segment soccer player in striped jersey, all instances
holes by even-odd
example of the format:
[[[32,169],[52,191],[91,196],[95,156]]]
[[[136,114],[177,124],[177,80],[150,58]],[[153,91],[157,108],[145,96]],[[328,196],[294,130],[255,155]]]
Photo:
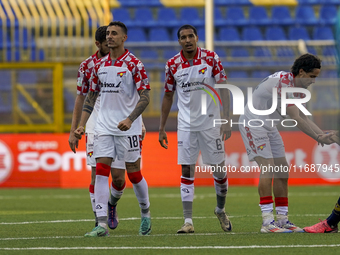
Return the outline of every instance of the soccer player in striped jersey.
[[[107,47],[106,36],[106,32],[107,26],[101,26],[96,30],[95,39],[95,43],[98,49],[98,51],[81,63],[78,71],[77,88],[77,95],[74,107],[72,122],[69,139],[69,144],[72,151],[76,154],[76,148],[78,148],[78,139],[75,137],[74,132],[78,126],[84,101],[89,89],[91,73],[94,66],[97,61],[109,53],[109,48]],[[111,173],[112,177],[111,190],[111,195],[108,203],[109,211],[108,224],[111,229],[115,229],[118,225],[119,220],[116,210],[116,206],[118,201],[122,195],[125,187],[125,162],[117,160],[111,163]],[[100,106],[100,100],[98,99],[95,105],[94,110],[86,125],[86,143],[87,163],[91,168],[91,182],[89,188],[91,203],[95,218],[95,226],[98,226],[98,220],[96,216],[94,190],[96,170],[96,163],[93,155],[94,137],[94,132]]]
[[[258,191],[260,198],[260,206],[262,214],[262,222],[261,233],[280,233],[303,232],[303,230],[288,220],[288,185],[289,171],[268,171],[265,169],[274,169],[275,165],[281,169],[289,169],[285,154],[284,144],[277,128],[276,124],[287,117],[296,121],[298,128],[313,139],[322,144],[330,144],[334,142],[330,138],[333,134],[331,133],[327,134],[323,131],[311,120],[294,104],[289,104],[286,108],[287,116],[281,115],[281,92],[283,88],[307,88],[314,83],[320,72],[321,66],[321,60],[317,57],[311,54],[304,54],[296,59],[291,69],[291,72],[280,71],[273,74],[263,80],[255,89],[252,95],[252,108],[263,111],[268,109],[272,106],[273,88],[277,88],[277,108],[272,114],[266,115],[255,114],[250,110],[249,103],[245,106],[244,115],[240,116],[239,123],[245,123],[239,127],[240,132],[250,161],[256,161],[261,170],[260,178],[258,186]],[[289,99],[300,99],[306,96],[302,93],[290,93],[287,94]],[[276,222],[273,213],[273,204],[272,191],[275,198]],[[257,120],[250,124],[250,120]]]
[[[175,91],[177,91],[179,112],[178,115],[178,164],[182,166],[181,187],[181,196],[183,208],[184,224],[176,233],[190,233],[194,232],[194,227],[192,217],[192,209],[194,193],[195,166],[200,150],[202,154],[203,163],[213,166],[219,166],[221,170],[225,163],[224,141],[231,136],[230,126],[226,125],[218,126],[214,127],[213,120],[221,118],[219,105],[215,105],[212,97],[207,96],[206,114],[201,114],[201,97],[207,93],[215,93],[215,84],[225,82],[227,78],[222,65],[218,56],[215,52],[203,48],[197,47],[198,37],[196,28],[190,25],[184,25],[177,31],[178,41],[182,48],[182,50],[172,58],[167,61],[165,69],[165,93],[163,98],[159,134],[159,139],[160,145],[166,149],[168,148],[167,136],[165,130],[166,123],[171,107]],[[214,212],[220,222],[221,226],[224,231],[232,231],[232,225],[225,212],[225,204],[228,187],[227,172],[219,171],[215,171],[213,175],[217,201],[217,205]],[[220,90],[222,98],[221,102],[223,106],[222,119],[229,119],[229,92],[226,90]]]
[[[109,195],[107,191],[108,187],[108,179],[110,172],[111,161],[120,160],[124,161],[128,177],[131,182],[141,209],[141,223],[139,231],[139,235],[149,235],[151,231],[151,218],[149,208],[150,204],[149,200],[147,184],[141,173],[140,168],[142,124],[141,115],[149,103],[149,92],[150,88],[149,81],[143,63],[125,48],[124,44],[127,38],[127,28],[122,22],[116,21],[109,24],[106,31],[106,36],[107,44],[110,50],[109,54],[97,61],[92,71],[90,89],[85,99],[81,119],[78,127],[75,131],[75,135],[79,140],[84,133],[84,126],[92,112],[100,92],[100,109],[95,127],[94,144],[94,156],[96,159],[96,181],[95,190],[96,212],[98,220],[98,226],[91,231],[85,234],[85,236],[93,237],[100,236],[108,236],[107,221],[107,215]]]

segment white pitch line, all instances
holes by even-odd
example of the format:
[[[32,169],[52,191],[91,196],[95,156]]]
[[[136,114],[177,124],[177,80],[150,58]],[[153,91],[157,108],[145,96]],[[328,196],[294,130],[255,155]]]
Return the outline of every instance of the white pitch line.
[[[0,241],[6,241],[25,240],[30,240],[51,239],[69,239],[80,238],[84,238],[84,236],[55,236],[53,237],[28,237],[8,238],[0,238]],[[241,232],[237,233],[231,232],[225,233],[227,232],[221,232],[217,233],[191,233],[185,236],[206,236],[227,235],[243,235],[256,234],[260,234],[260,232]],[[153,234],[147,237],[150,238],[155,237],[176,236],[184,236],[181,234]],[[111,235],[111,237],[116,238],[128,238],[132,237],[137,238],[144,238],[140,236],[136,234],[137,235]]]
[[[0,225],[15,225],[34,224],[40,224],[61,223],[70,223],[83,222],[87,222],[94,221],[94,219],[81,219],[77,220],[64,220],[44,221],[37,221],[17,222],[0,222]],[[292,217],[322,217],[329,216],[329,214],[299,214],[293,215],[293,214],[289,216]],[[182,217],[151,217],[152,220],[181,220],[184,218]],[[227,216],[230,218],[240,218],[251,217],[255,218],[257,217],[261,217],[260,213],[259,215],[247,215]],[[125,221],[129,221],[140,220],[140,218],[138,217],[132,217],[128,218],[121,218],[118,220]],[[193,219],[210,219],[215,218],[213,219],[217,218],[213,216],[209,217],[193,217]]]
[[[36,196],[30,195],[24,195],[20,196],[0,196],[0,200],[15,199],[15,200],[22,199],[76,199],[87,198],[87,195],[40,195]],[[304,192],[300,193],[296,192],[289,192],[289,197],[316,197],[335,196],[339,196],[340,194],[339,192]],[[149,197],[152,198],[180,198],[180,193],[173,194],[150,194]],[[231,197],[248,197],[252,196],[256,197],[258,196],[257,191],[253,193],[230,193],[226,196]],[[201,199],[205,198],[214,197],[217,195],[214,193],[208,193],[204,194],[195,194],[195,198]],[[135,194],[126,194],[122,196],[125,198],[135,198]]]
[[[328,244],[330,245],[323,244],[318,245],[260,245],[238,246],[181,246],[173,247],[169,246],[159,247],[143,247],[145,246],[139,247],[39,247],[17,248],[0,248],[0,250],[196,250],[201,249],[199,250],[206,249],[267,249],[290,248],[323,248],[340,247],[340,244]]]

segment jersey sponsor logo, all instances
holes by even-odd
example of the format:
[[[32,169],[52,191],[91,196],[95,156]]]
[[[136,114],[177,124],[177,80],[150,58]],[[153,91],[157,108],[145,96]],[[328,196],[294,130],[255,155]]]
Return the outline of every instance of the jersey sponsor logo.
[[[0,142],[0,183],[1,183],[7,179],[10,175],[12,171],[13,165],[12,166],[13,158],[11,150],[8,148],[6,144],[1,141]]]
[[[107,72],[103,72],[105,71],[98,73],[98,75],[102,75],[107,74]]]
[[[207,67],[203,68],[198,71],[199,74],[203,74],[207,71]]]
[[[105,82],[101,85],[104,87],[111,87],[116,88],[120,87],[121,82],[120,81],[117,85],[114,83],[109,83]]]
[[[126,71],[122,72],[118,72],[117,75],[117,76],[122,77],[126,75]]]
[[[261,144],[263,145],[260,145],[256,148],[259,150],[263,151],[263,150],[266,146],[266,144]]]

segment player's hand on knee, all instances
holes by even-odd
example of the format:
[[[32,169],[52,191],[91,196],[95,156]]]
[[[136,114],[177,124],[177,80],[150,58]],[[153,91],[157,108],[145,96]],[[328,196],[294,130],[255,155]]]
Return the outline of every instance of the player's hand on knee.
[[[222,125],[221,124],[220,133],[221,137],[222,135],[222,140],[224,141],[230,138],[231,136],[231,127],[226,124]]]
[[[120,122],[119,123],[117,127],[119,129],[122,131],[126,131],[130,129],[132,124],[132,121],[128,118],[126,118],[126,119]]]
[[[166,149],[168,148],[168,144],[167,135],[165,131],[159,131],[159,142],[162,147]]]
[[[81,136],[85,134],[84,126],[83,128],[83,126],[79,126],[74,132],[75,137],[79,140],[83,137]]]
[[[325,143],[327,145],[334,143],[334,142],[331,138],[332,135],[333,137],[333,133],[329,133],[327,134],[319,134],[317,140],[318,144],[321,144],[323,147]]]

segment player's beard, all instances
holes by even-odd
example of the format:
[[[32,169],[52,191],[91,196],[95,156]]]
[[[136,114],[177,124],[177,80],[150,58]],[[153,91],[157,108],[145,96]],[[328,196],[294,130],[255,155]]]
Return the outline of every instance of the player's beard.
[[[106,56],[109,52],[107,52],[107,53],[100,50],[100,53],[102,57]]]

